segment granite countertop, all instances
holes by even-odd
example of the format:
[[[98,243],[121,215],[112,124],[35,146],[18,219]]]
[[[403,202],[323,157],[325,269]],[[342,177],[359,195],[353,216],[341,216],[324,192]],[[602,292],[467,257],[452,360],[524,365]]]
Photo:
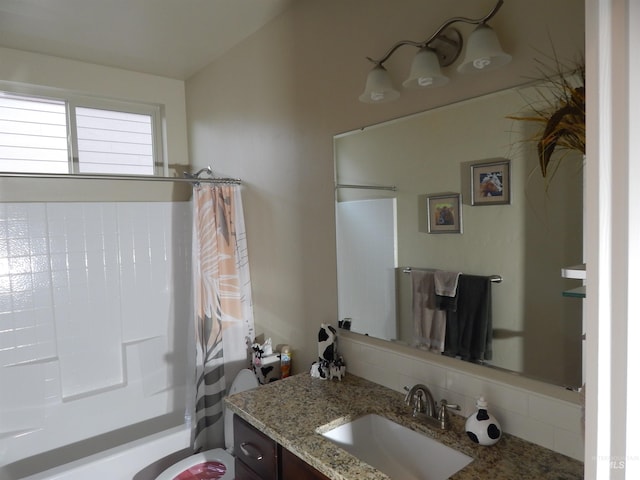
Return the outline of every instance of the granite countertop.
[[[305,372],[252,390],[229,396],[225,401],[228,408],[287,449],[333,480],[389,480],[388,476],[354,457],[323,437],[318,431],[325,431],[369,413],[375,413],[422,433],[471,457],[475,460],[450,478],[456,480],[532,480],[555,479],[570,480],[583,478],[583,463],[505,433],[494,446],[486,447],[473,444],[464,431],[464,418],[451,414],[451,430],[439,431],[412,417],[400,393],[348,373],[341,381],[315,379]]]

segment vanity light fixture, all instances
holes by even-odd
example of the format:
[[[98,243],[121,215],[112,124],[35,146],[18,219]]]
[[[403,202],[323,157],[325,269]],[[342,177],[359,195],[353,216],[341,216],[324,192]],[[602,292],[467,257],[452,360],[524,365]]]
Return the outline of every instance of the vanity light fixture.
[[[360,95],[359,100],[365,103],[385,103],[396,99],[401,95],[394,87],[388,72],[383,65],[397,49],[404,45],[409,45],[419,49],[412,62],[409,76],[403,83],[404,88],[425,88],[441,86],[449,82],[449,78],[441,73],[440,68],[448,66],[457,60],[463,48],[463,38],[458,30],[450,27],[453,23],[462,22],[479,26],[470,34],[464,60],[457,68],[458,72],[465,73],[495,69],[510,62],[511,56],[503,51],[495,31],[486,24],[498,11],[505,0],[499,0],[493,9],[484,17],[477,19],[462,17],[454,17],[447,20],[429,37],[423,43],[406,40],[400,41],[393,45],[381,59],[366,58],[375,65],[368,75],[364,92]]]

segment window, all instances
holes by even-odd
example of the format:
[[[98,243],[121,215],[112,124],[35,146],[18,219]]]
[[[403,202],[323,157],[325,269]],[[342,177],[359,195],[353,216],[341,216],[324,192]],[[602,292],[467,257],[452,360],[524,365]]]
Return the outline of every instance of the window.
[[[105,110],[83,107],[77,107],[75,111],[78,148],[78,165],[80,173],[121,173],[154,175],[152,120],[152,116],[148,115]]]
[[[3,94],[0,98],[0,160],[2,164],[1,171],[22,172],[69,173],[69,152],[67,138],[66,102],[43,99],[34,99]]]
[[[0,93],[0,171],[11,172],[68,174],[108,174],[147,175],[162,174],[160,123],[160,110],[158,106],[121,102],[69,95],[54,97],[4,91]]]

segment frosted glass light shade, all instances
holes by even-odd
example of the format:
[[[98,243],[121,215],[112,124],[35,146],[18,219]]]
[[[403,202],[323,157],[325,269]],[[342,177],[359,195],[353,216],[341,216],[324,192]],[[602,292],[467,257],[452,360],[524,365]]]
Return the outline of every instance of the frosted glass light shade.
[[[448,83],[449,78],[441,74],[439,61],[436,53],[433,49],[427,48],[421,48],[415,56],[412,62],[409,77],[403,83],[404,88],[423,88],[440,86]]]
[[[498,68],[510,62],[512,57],[503,51],[499,41],[495,32],[492,28],[485,24],[480,24],[471,34],[468,39],[466,52],[464,62],[458,66],[458,72],[463,73],[468,73],[493,69]]]
[[[394,88],[390,77],[386,69],[381,65],[376,65],[368,74],[364,91],[359,97],[359,101],[366,103],[382,103],[391,101],[397,99],[400,95],[398,91]]]

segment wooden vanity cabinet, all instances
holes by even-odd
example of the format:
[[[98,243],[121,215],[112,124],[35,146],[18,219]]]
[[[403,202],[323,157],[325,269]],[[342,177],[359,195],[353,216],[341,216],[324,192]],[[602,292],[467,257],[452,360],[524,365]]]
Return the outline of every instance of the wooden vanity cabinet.
[[[283,447],[238,416],[234,414],[234,442],[235,464],[235,480],[330,480],[326,476]]]
[[[234,431],[235,476],[236,480],[278,480],[278,472],[277,443],[263,433],[259,431],[237,415],[233,417]]]
[[[304,461],[280,445],[281,459],[281,473],[280,480],[330,480],[329,478]]]

